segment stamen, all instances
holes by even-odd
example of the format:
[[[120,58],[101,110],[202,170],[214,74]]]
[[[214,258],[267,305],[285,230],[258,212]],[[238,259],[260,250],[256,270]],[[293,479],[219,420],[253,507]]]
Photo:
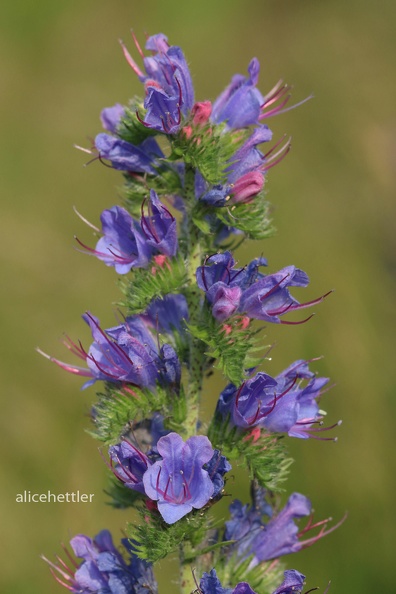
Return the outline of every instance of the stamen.
[[[133,70],[137,76],[142,77],[144,77],[144,74],[133,59],[122,40],[120,38],[119,42],[121,46],[126,60],[129,65]]]
[[[74,205],[73,208],[73,209],[76,215],[86,224],[96,232],[99,233],[101,233],[99,229],[82,216],[78,211]]]
[[[309,321],[315,314],[311,314],[310,316],[303,320],[299,321],[290,321],[282,320],[278,321],[282,324],[289,325],[297,325],[305,323]]]
[[[268,291],[263,295],[259,297],[260,301],[262,301],[273,294],[280,286],[280,285],[291,275],[287,274],[279,281]]]

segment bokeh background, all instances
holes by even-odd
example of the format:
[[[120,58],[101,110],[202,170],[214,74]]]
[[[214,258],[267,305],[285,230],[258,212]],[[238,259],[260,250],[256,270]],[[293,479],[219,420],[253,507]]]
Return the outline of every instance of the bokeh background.
[[[272,271],[292,262],[310,273],[312,284],[303,297],[313,298],[333,287],[337,291],[316,309],[318,315],[305,326],[268,328],[268,340],[276,343],[269,371],[276,373],[297,358],[325,355],[316,368],[337,383],[324,401],[331,422],[343,418],[338,443],[289,441],[295,463],[286,489],[302,491],[312,499],[318,518],[330,515],[337,519],[348,509],[349,518],[342,528],[310,549],[287,559],[287,566],[297,568],[308,576],[307,588],[332,582],[331,593],[394,593],[395,575],[395,363],[395,176],[396,130],[394,66],[396,13],[394,0],[202,0],[198,2],[114,0],[2,0],[0,10],[0,90],[1,286],[1,518],[0,591],[9,594],[41,594],[61,591],[38,556],[42,553],[50,557],[76,532],[94,535],[103,527],[111,528],[117,539],[129,515],[105,506],[106,470],[95,443],[85,431],[94,390],[80,392],[81,380],[62,372],[35,353],[36,345],[60,358],[68,357],[59,341],[64,331],[89,345],[90,335],[79,315],[89,308],[100,317],[105,327],[113,324],[113,303],[119,297],[114,271],[75,250],[74,234],[90,242],[90,233],[72,211],[73,205],[95,224],[102,209],[117,203],[119,174],[95,163],[84,169],[85,156],[73,148],[74,143],[88,146],[99,129],[99,110],[140,92],[139,84],[123,59],[117,39],[121,37],[134,49],[128,30],[133,27],[141,41],[147,33],[166,32],[172,43],[182,46],[193,71],[197,99],[215,98],[235,72],[245,73],[250,58],[257,55],[262,66],[259,88],[266,93],[280,77],[293,85],[296,101],[314,92],[315,100],[269,122],[277,137],[286,132],[293,136],[293,150],[286,160],[270,172],[267,188],[279,234],[259,245],[250,244],[239,255],[241,263],[261,252],[268,257]],[[26,490],[43,493],[49,489],[54,492],[79,491],[95,494],[93,504],[17,504],[15,495]],[[160,566],[162,593],[175,590],[168,561]],[[218,378],[209,386],[204,406],[209,417],[222,381]]]

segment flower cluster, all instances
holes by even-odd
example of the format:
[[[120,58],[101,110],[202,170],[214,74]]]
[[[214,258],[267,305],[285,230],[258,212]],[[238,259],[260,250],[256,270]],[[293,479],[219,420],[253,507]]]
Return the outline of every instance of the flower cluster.
[[[272,132],[262,120],[288,110],[289,87],[281,82],[265,95],[258,89],[260,66],[256,57],[248,64],[248,75],[236,74],[216,100],[196,102],[191,75],[181,48],[169,45],[167,37],[161,33],[148,37],[144,52],[133,34],[141,67],[122,42],[124,56],[143,87],[144,98],[103,108],[100,118],[104,131],[96,136],[91,152],[96,160],[124,173],[123,203],[102,211],[99,229],[80,216],[97,234],[94,248],[77,239],[82,252],[95,256],[120,277],[122,316],[113,327],[103,329],[98,319],[88,311],[82,317],[91,330],[93,342],[88,349],[66,336],[64,343],[84,364],[78,367],[41,353],[68,372],[87,378],[84,388],[103,381],[104,385],[92,408],[93,433],[107,448],[110,485],[107,492],[114,507],[134,508],[141,517],[140,525],[128,524],[123,556],[114,546],[110,534],[104,530],[92,540],[80,534],[70,541],[78,562],[68,553],[70,568],[60,559],[49,565],[57,580],[72,592],[110,594],[157,594],[152,564],[177,550],[180,557],[182,594],[300,594],[306,577],[295,569],[285,570],[282,557],[312,544],[339,526],[328,527],[329,519],[313,523],[310,501],[303,494],[293,493],[282,508],[275,496],[291,465],[282,441],[283,433],[291,437],[325,439],[321,432],[336,426],[322,427],[324,412],[318,402],[328,387],[329,378],[315,375],[308,360],[297,360],[274,378],[265,371],[266,357],[257,356],[258,329],[252,321],[297,325],[310,319],[289,320],[288,314],[320,303],[328,294],[299,303],[293,291],[309,286],[308,274],[292,264],[267,275],[261,271],[268,261],[261,256],[239,267],[232,252],[245,239],[261,239],[270,234],[271,226],[264,189],[266,173],[289,153],[290,141],[284,137],[264,151],[261,146],[272,142]],[[250,475],[252,504],[232,501],[229,520],[222,526],[211,517],[211,509],[225,495],[232,495],[231,463],[241,465]],[[200,407],[206,379],[214,367],[223,371],[225,381],[211,421],[202,421]],[[299,529],[298,520],[308,516],[306,527]]]

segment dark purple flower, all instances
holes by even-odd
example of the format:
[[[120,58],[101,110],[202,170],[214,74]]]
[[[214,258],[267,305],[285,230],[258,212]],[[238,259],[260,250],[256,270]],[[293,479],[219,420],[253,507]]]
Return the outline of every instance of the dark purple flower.
[[[97,243],[95,249],[90,248],[77,239],[79,243],[90,254],[94,255],[108,266],[114,267],[118,274],[128,274],[132,268],[138,268],[147,266],[152,254],[152,247],[146,239],[139,224],[125,209],[118,206],[115,206],[110,209],[104,210],[101,215],[102,231],[103,235]]]
[[[235,588],[223,588],[220,581],[217,576],[216,572],[213,568],[209,573],[204,573],[200,581],[199,590],[200,594],[256,594],[247,582],[241,582],[237,584]]]
[[[292,569],[293,570],[286,570],[284,573],[284,580],[280,586],[272,594],[301,594],[305,580],[305,575],[296,570]]]
[[[148,217],[144,213],[144,203],[142,206],[141,227],[146,237],[147,244],[154,248],[159,252],[163,254],[171,257],[175,255],[178,247],[177,232],[177,225],[176,220],[170,212],[160,201],[155,191],[151,189],[148,204]]]
[[[223,456],[219,450],[215,449],[214,454],[210,461],[204,465],[204,469],[208,472],[211,479],[214,485],[214,491],[212,497],[214,498],[221,494],[224,487],[224,475],[232,469],[231,465],[228,461],[225,456]]]
[[[145,86],[146,94],[144,106],[147,110],[142,122],[146,126],[167,134],[175,134],[180,130],[183,116],[187,116],[194,104],[194,92],[190,73],[184,56],[180,48],[176,46],[169,46],[166,36],[158,34],[149,38],[146,43],[146,49],[152,51],[154,55],[145,57],[135,37],[134,41],[139,53],[143,58],[146,76],[140,69],[129,53],[124,45],[122,45],[125,56],[129,64]]]
[[[98,153],[100,159],[105,159],[110,161],[113,168],[118,170],[125,171],[132,173],[146,173],[154,175],[156,174],[157,159],[163,157],[163,154],[154,138],[148,138],[138,145],[134,145],[117,137],[104,133],[99,133],[95,139],[95,147]]]
[[[70,591],[76,594],[87,594],[91,593],[104,594],[154,594],[158,591],[154,577],[151,564],[136,557],[128,540],[124,539],[121,543],[128,555],[127,561],[114,546],[110,533],[106,530],[102,530],[93,540],[85,535],[77,535],[70,542],[74,555],[82,561],[79,565],[66,549],[67,556],[73,565],[69,568],[58,556],[59,566],[43,557],[50,566],[55,579]]]
[[[158,502],[158,510],[166,523],[172,524],[194,509],[200,509],[206,505],[213,495],[214,485],[207,471],[203,469],[204,464],[210,461],[214,454],[214,450],[206,436],[192,436],[185,443],[177,433],[171,433],[157,441],[157,449],[162,458],[149,467],[144,475],[143,480],[146,495],[151,499]]]
[[[101,122],[104,129],[114,134],[115,134],[123,116],[125,112],[124,108],[121,104],[117,103],[113,106],[109,107],[103,109],[100,116]]]
[[[70,365],[41,353],[64,369],[74,374],[91,378],[82,388],[92,385],[96,380],[121,383],[130,383],[142,387],[154,387],[157,381],[167,381],[172,375],[173,379],[178,377],[178,364],[173,349],[164,350],[165,344],[160,352],[156,342],[144,320],[141,316],[133,316],[126,318],[123,324],[106,330],[102,329],[97,318],[88,312],[82,316],[91,329],[94,340],[87,353],[81,344],[77,345],[67,338],[65,344],[76,355],[87,362],[88,369]]]
[[[109,447],[110,464],[111,469],[115,476],[129,488],[137,491],[143,494],[145,493],[143,483],[143,476],[147,469],[151,464],[149,458],[141,451],[126,439],[119,444]]]
[[[232,588],[223,588],[220,581],[214,568],[208,573],[204,573],[200,581],[199,588],[199,592],[203,594],[232,594]]]
[[[266,417],[276,408],[277,398],[277,381],[266,373],[260,372],[253,377],[247,380],[238,388],[232,384],[228,385],[220,396],[216,411],[224,417],[229,415],[232,424],[243,429],[249,429],[261,424]]]

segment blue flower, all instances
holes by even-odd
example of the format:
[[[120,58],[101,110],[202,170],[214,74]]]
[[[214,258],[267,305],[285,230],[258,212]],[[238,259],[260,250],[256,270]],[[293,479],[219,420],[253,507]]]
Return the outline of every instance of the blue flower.
[[[172,334],[175,332],[178,334],[183,334],[185,327],[184,321],[188,321],[189,317],[188,307],[186,299],[182,294],[168,294],[162,299],[156,299],[152,301],[146,311],[146,315],[153,327],[161,333]]]
[[[107,530],[103,530],[93,539],[83,535],[76,535],[70,542],[74,555],[83,561],[79,565],[75,562],[70,554],[66,551],[69,559],[73,564],[70,569],[58,556],[59,566],[53,563],[44,557],[43,558],[50,566],[55,579],[72,593],[79,594],[157,594],[157,584],[154,578],[151,564],[136,557],[130,544],[127,539],[122,540],[123,549],[127,554],[126,560],[115,547],[110,534]]]
[[[204,465],[212,459],[214,451],[207,436],[192,436],[185,442],[177,433],[171,433],[159,439],[157,449],[162,459],[150,466],[143,477],[143,481],[146,494],[151,500],[158,501],[158,510],[166,523],[173,524],[193,509],[200,509],[208,503],[214,492],[214,484],[207,470],[202,469]]]
[[[255,594],[253,590],[247,582],[241,582],[234,588],[224,588],[221,583],[214,568],[208,573],[204,573],[200,581],[199,590],[202,594]],[[272,594],[301,594],[303,585],[305,580],[305,576],[296,570],[286,570],[284,573],[284,580],[280,586]]]
[[[101,122],[104,129],[114,134],[117,132],[117,129],[125,112],[124,108],[121,104],[117,103],[113,106],[109,107],[103,109],[100,116]]]

